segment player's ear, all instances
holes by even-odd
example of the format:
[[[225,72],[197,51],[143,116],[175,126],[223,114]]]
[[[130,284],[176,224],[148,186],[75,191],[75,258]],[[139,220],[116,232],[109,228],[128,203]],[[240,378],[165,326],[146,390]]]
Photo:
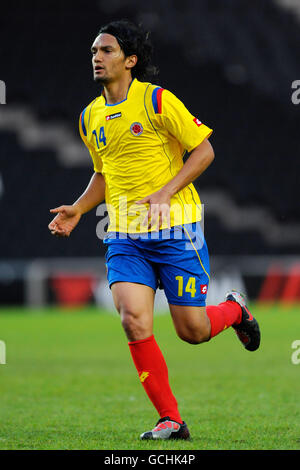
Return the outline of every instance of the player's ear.
[[[138,59],[136,55],[130,55],[132,56],[127,56],[126,59],[126,68],[131,69],[136,65]]]

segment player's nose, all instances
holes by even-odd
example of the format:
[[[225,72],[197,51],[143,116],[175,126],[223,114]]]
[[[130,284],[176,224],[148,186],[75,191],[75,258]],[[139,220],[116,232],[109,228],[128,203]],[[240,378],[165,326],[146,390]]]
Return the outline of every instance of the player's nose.
[[[94,54],[93,58],[93,62],[94,64],[101,63],[103,60],[103,53],[99,50]]]

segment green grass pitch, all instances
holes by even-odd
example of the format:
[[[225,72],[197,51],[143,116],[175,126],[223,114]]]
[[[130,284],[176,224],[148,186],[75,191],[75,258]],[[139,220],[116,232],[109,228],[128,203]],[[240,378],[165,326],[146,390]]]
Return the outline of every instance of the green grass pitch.
[[[209,342],[201,345],[190,345],[177,338],[169,315],[155,316],[154,333],[168,363],[171,386],[177,398],[183,419],[188,423],[192,437],[192,441],[139,441],[139,434],[152,428],[158,418],[138,379],[118,317],[93,307],[75,311],[50,308],[39,311],[9,308],[0,310],[0,339],[6,343],[6,364],[0,366],[0,449],[59,449],[152,450],[275,449],[300,449],[300,364],[292,363],[292,343],[300,338],[300,309],[296,307],[284,310],[278,306],[268,308],[256,305],[251,308],[261,325],[262,337],[261,349],[253,353],[244,350],[231,328]]]

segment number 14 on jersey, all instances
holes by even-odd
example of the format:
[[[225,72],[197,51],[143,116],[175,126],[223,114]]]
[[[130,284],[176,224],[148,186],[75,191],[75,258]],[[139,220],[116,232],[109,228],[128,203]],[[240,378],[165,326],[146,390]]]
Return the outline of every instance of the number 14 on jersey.
[[[101,126],[99,131],[99,135],[98,136],[96,130],[93,130],[92,132],[95,137],[96,141],[96,143],[98,150],[100,147],[100,145],[102,142],[105,147],[106,145],[106,139],[104,130],[104,126]]]

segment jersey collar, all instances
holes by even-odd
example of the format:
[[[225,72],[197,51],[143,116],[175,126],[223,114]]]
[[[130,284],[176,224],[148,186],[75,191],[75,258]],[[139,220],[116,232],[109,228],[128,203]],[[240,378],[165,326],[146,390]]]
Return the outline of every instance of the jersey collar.
[[[106,103],[106,98],[105,96],[104,89],[103,89],[101,94],[103,97],[105,104],[105,106],[110,107],[112,107],[120,104],[126,101],[129,95],[129,93],[134,82],[138,81],[137,80],[135,77],[130,84],[127,91],[126,98],[119,102],[112,104],[110,104]]]

